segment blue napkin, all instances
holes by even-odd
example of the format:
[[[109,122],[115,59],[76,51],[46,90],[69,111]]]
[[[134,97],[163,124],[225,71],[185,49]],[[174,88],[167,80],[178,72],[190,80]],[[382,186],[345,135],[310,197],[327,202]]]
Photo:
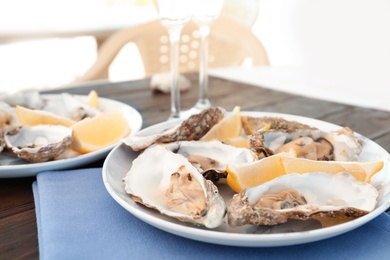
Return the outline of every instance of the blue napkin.
[[[309,258],[322,259],[388,259],[390,255],[390,216],[385,213],[359,228],[347,233],[321,241],[292,246],[264,248],[250,248],[226,246],[204,243],[176,236],[160,230],[141,221],[120,206],[108,193],[103,185],[100,168],[67,171],[50,171],[39,173],[33,187],[37,218],[40,259],[225,259],[278,259],[282,258],[295,259],[305,259]]]

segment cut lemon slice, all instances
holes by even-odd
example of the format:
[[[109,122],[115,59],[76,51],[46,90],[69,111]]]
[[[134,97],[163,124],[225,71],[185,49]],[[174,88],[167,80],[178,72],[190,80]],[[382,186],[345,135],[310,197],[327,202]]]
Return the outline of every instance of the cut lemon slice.
[[[243,136],[235,136],[237,137],[232,137],[225,140],[224,142],[230,145],[240,148],[245,148],[249,149],[249,142],[250,136],[245,137]]]
[[[223,141],[226,143],[233,146],[240,148],[245,148],[250,149],[249,146],[251,135],[247,136],[245,136],[239,135],[241,136],[236,136],[228,138],[225,140]],[[262,128],[259,130],[268,130],[271,128],[271,124],[267,124]]]
[[[287,174],[288,173],[303,173],[320,171],[330,173],[348,172],[355,176],[355,178],[361,181],[369,183],[374,175],[382,169],[384,165],[384,161],[366,162],[353,162],[331,161],[318,161],[301,158],[289,158],[285,157],[281,159]]]
[[[224,141],[230,138],[236,137],[240,135],[242,129],[240,113],[240,107],[236,106],[231,114],[226,117],[220,122],[209,130],[201,139],[202,141],[206,141],[215,140]]]
[[[36,110],[30,109],[17,105],[16,108],[16,114],[20,122],[23,126],[32,126],[41,124],[60,125],[68,127],[72,126],[75,122],[75,121],[68,118],[56,115],[50,112],[40,110]]]
[[[90,91],[90,92],[87,97],[86,103],[92,107],[97,108],[98,108],[99,104],[98,95],[96,91],[94,90]]]
[[[80,153],[87,153],[99,150],[114,144],[118,142],[123,138],[130,134],[131,130],[128,123],[122,113],[118,111],[112,112],[103,112],[92,118],[86,118],[78,122],[72,126],[73,132],[73,136],[74,140],[71,146],[74,150]]]
[[[227,173],[227,183],[234,191],[238,193],[243,189],[255,186],[271,180],[277,177],[285,174],[285,170],[281,160],[285,157],[295,157],[296,155],[295,151],[291,150],[290,152],[285,152],[266,157],[257,161],[249,163],[233,165],[229,163],[226,167]]]

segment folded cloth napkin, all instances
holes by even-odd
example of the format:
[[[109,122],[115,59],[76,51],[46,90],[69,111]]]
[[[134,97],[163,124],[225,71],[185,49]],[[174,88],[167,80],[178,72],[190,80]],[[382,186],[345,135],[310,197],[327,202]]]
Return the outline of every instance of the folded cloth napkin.
[[[303,259],[311,258],[316,259],[388,259],[390,254],[390,216],[384,213],[368,223],[354,230],[338,236],[324,240],[300,245],[264,248],[253,248],[226,246],[205,243],[184,238],[165,232],[147,224],[133,216],[114,201],[104,187],[101,175],[101,168],[64,171],[50,171],[39,173],[33,185],[38,228],[39,252],[41,259],[243,259],[272,259],[276,258]]]

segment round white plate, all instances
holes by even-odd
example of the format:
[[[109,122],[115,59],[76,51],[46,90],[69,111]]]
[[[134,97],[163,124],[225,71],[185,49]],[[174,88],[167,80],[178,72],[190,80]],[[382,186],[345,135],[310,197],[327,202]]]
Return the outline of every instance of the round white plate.
[[[122,180],[131,167],[132,161],[140,153],[132,151],[128,146],[121,144],[117,145],[109,154],[104,162],[102,175],[105,186],[109,193],[116,201],[133,215],[147,223],[170,233],[188,238],[205,242],[225,245],[255,247],[267,247],[299,244],[316,241],[332,237],[354,229],[373,219],[390,207],[390,175],[389,170],[390,155],[381,147],[369,139],[359,135],[364,143],[361,157],[361,161],[370,161],[383,160],[385,164],[383,169],[373,177],[372,184],[376,186],[379,191],[378,203],[374,211],[364,216],[348,222],[327,228],[319,228],[317,221],[293,221],[273,227],[246,226],[239,228],[231,228],[225,223],[219,227],[211,230],[182,222],[162,215],[156,211],[135,203],[129,195],[125,192]],[[255,112],[242,112],[242,114],[254,116],[279,116],[289,120],[295,120],[318,128],[325,131],[338,130],[340,126],[317,120],[303,117],[283,114]],[[161,123],[140,131],[137,135],[147,135],[159,132],[178,124],[180,120]],[[225,200],[229,201],[233,193],[226,184],[220,183],[218,187]]]
[[[14,156],[8,156],[0,154],[0,178],[13,178],[34,176],[39,172],[49,170],[69,169],[93,162],[105,157],[116,145],[115,144],[100,150],[72,158],[38,163],[28,163],[25,161]],[[99,97],[99,109],[102,111],[121,111],[127,120],[131,130],[131,134],[134,134],[140,130],[142,126],[142,118],[139,112],[132,107],[126,104],[113,100]],[[55,99],[60,98],[60,95],[42,95],[42,97],[49,99]],[[80,94],[79,98],[86,99],[86,96],[81,96]]]

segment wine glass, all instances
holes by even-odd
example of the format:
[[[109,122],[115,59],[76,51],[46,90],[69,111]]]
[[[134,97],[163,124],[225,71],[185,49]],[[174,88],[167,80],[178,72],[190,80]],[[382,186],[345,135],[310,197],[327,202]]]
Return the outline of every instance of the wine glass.
[[[199,28],[200,39],[199,56],[200,57],[199,64],[199,93],[197,102],[193,108],[182,113],[188,117],[189,115],[197,113],[206,108],[208,108],[211,106],[210,102],[208,98],[208,40],[210,33],[210,24],[218,18],[220,14],[224,1],[225,0],[192,0],[191,5],[191,18],[198,24]]]
[[[154,4],[158,12],[161,21],[163,25],[167,28],[169,36],[170,48],[170,56],[171,90],[171,110],[170,114],[169,119],[180,118],[180,98],[179,75],[179,44],[181,32],[185,24],[189,21],[190,17],[190,9],[189,0],[154,0]]]

